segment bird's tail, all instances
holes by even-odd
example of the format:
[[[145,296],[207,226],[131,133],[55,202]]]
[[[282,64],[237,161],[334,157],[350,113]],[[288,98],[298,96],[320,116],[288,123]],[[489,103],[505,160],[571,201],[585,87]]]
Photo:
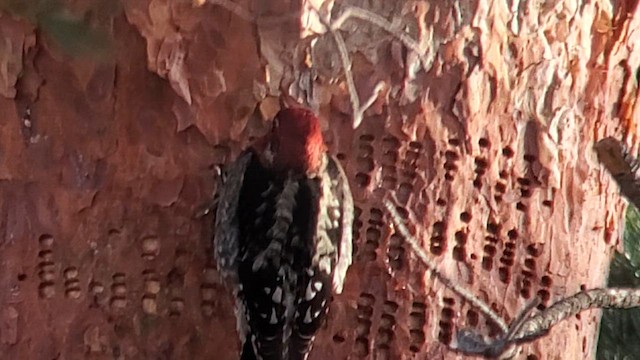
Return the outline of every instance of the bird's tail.
[[[257,358],[254,352],[253,347],[249,338],[250,337],[247,337],[244,343],[240,360],[257,360]]]

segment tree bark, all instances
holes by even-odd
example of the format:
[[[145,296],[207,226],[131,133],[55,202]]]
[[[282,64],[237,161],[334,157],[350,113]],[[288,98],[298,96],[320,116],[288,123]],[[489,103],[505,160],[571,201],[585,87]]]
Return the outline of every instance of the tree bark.
[[[360,99],[366,99],[380,81],[385,86],[357,129],[353,130],[349,96],[335,41],[304,3],[283,0],[234,2],[235,12],[224,1],[198,5],[186,1],[132,0],[109,12],[99,11],[89,1],[73,1],[70,13],[86,18],[113,38],[110,55],[99,59],[69,56],[37,23],[5,12],[0,17],[0,65],[0,230],[0,357],[8,359],[238,359],[239,346],[230,293],[220,282],[211,259],[212,218],[196,216],[214,197],[214,166],[228,162],[253,139],[267,133],[281,93],[304,100],[322,116],[332,152],[344,161],[356,200],[355,252],[344,293],[335,298],[327,325],[318,336],[310,359],[462,359],[449,348],[457,330],[466,326],[495,337],[498,328],[430,275],[391,225],[380,200],[390,192],[416,217],[412,228],[445,275],[468,288],[509,321],[535,296],[542,298],[542,307],[582,289],[605,286],[610,255],[621,237],[625,205],[609,175],[600,168],[592,143],[609,135],[637,143],[637,73],[640,63],[640,12],[637,1],[565,1],[561,2],[465,1],[312,1],[317,7],[331,8],[334,20],[351,4],[382,16],[417,41],[427,66],[396,36],[366,21],[351,19],[342,27]],[[548,336],[522,347],[517,359],[593,359],[600,312],[590,310],[552,329]]]

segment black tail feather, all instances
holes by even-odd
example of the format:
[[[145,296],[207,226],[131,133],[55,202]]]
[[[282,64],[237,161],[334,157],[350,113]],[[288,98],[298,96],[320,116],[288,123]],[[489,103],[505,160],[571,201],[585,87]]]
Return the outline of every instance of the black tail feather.
[[[256,356],[254,352],[253,347],[249,338],[247,336],[247,338],[244,343],[242,350],[242,354],[241,355],[240,360],[257,360]]]

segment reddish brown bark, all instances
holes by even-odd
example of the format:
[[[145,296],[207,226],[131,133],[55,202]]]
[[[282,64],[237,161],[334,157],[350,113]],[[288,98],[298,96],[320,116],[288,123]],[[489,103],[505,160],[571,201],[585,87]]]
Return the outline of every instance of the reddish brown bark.
[[[311,359],[433,359],[457,357],[446,347],[458,327],[471,326],[495,335],[481,315],[428,275],[401,238],[393,233],[379,199],[390,190],[419,217],[418,233],[444,273],[465,285],[509,320],[534,296],[541,296],[546,304],[584,288],[603,286],[610,253],[618,241],[624,205],[608,175],[600,169],[592,148],[594,139],[625,133],[634,143],[637,123],[635,74],[640,60],[637,4],[576,1],[509,8],[506,1],[475,1],[465,3],[440,1],[409,3],[384,1],[348,2],[367,8],[391,20],[402,18],[408,32],[434,58],[429,70],[417,70],[417,58],[390,34],[362,21],[347,22],[344,34],[353,62],[353,74],[362,99],[382,80],[386,87],[357,130],[350,129],[350,109],[338,56],[331,36],[321,36],[313,45],[312,67],[316,73],[315,100],[334,153],[342,154],[358,205],[357,248],[345,291],[332,305],[329,322],[318,337]],[[0,32],[5,40],[0,56],[0,230],[0,357],[8,359],[86,358],[107,359],[236,359],[239,346],[230,296],[217,277],[211,258],[211,218],[194,216],[213,197],[213,166],[228,161],[253,138],[266,132],[281,89],[296,96],[307,87],[300,80],[309,73],[303,66],[309,39],[300,39],[299,24],[280,14],[299,15],[300,3],[283,1],[237,2],[258,21],[249,21],[216,5],[195,6],[185,1],[138,0],[124,2],[122,12],[90,17],[113,37],[112,57],[98,60],[68,56],[35,24],[4,13],[0,18]],[[549,336],[523,348],[520,359],[593,359],[599,313],[593,310],[552,330]],[[90,6],[78,3],[74,13],[90,12]]]

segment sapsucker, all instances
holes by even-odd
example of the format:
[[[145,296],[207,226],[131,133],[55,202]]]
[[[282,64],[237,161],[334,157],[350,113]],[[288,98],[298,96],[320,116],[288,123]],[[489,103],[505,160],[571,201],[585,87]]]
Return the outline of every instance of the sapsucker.
[[[294,108],[281,110],[275,117],[272,132],[264,139],[262,148],[253,147],[244,152],[226,169],[219,186],[214,245],[218,268],[222,276],[234,290],[239,333],[243,344],[241,359],[288,360],[307,359],[315,336],[325,319],[333,294],[341,293],[347,269],[351,263],[352,248],[353,201],[346,175],[338,160],[328,153],[317,116],[308,109]]]

